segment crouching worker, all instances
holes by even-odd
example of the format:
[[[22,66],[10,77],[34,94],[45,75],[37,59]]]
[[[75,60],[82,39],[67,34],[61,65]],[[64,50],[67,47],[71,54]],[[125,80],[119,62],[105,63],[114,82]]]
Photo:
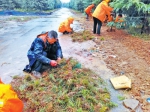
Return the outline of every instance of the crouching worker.
[[[92,4],[90,5],[84,10],[87,16],[86,15],[86,20],[89,20],[89,17],[92,17],[92,10],[95,6],[96,5]]]
[[[121,22],[119,23],[123,22],[122,18],[122,14],[118,14],[118,16],[116,18],[115,22]]]
[[[119,14],[118,15],[116,18],[115,22],[120,24],[121,28],[124,29],[126,25],[125,24],[122,14],[121,13]]]
[[[68,34],[73,32],[73,30],[70,26],[72,23],[73,25],[74,18],[70,17],[68,17],[67,20],[66,20],[60,24],[58,31],[64,34]]]
[[[50,68],[50,67],[54,67],[58,65],[57,64],[61,59],[63,57],[61,47],[58,40],[58,35],[56,31],[51,30],[51,31],[40,34],[37,36],[31,45],[30,49],[29,49],[27,54],[29,61],[29,65],[26,66],[23,71],[27,72],[31,73],[30,72],[36,77],[41,77],[41,73]]]

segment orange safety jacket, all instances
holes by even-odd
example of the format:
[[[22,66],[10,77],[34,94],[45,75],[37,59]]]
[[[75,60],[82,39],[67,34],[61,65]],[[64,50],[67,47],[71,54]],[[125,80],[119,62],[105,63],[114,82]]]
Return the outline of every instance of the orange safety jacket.
[[[94,6],[94,4],[90,5],[84,10],[86,14],[87,13],[89,15],[91,15],[91,11]]]
[[[72,27],[71,29],[70,24],[72,24],[74,19],[71,17],[69,17],[69,18],[60,24],[58,31],[63,33],[64,31],[71,32],[72,32]]]
[[[17,92],[14,92],[10,84],[4,84],[0,79],[0,112],[22,112],[23,110],[23,103],[18,97],[16,93]]]
[[[65,25],[65,21],[61,23],[59,27],[58,31],[62,33],[66,31]]]
[[[115,22],[122,22],[124,21],[120,19],[123,17],[117,16]]]
[[[109,4],[105,1],[102,1],[96,8],[95,11],[94,11],[92,16],[98,19],[102,22],[104,22],[106,19],[106,14],[108,17],[108,21],[111,21],[112,17],[111,19],[111,11],[114,9],[107,5]]]

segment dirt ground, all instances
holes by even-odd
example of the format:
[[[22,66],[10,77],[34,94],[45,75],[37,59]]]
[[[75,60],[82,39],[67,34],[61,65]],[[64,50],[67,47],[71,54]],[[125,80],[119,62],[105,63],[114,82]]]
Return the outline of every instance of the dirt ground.
[[[115,72],[116,76],[125,75],[132,80],[132,88],[129,90],[123,90],[123,92],[127,93],[132,98],[138,99],[144,112],[146,112],[150,111],[150,104],[145,100],[150,97],[150,41],[145,41],[137,37],[134,37],[129,34],[125,31],[121,30],[117,30],[117,28],[115,32],[108,32],[106,31],[108,28],[104,23],[101,29],[101,36],[96,36],[94,33],[93,35],[98,38],[103,38],[103,42],[101,39],[97,39],[97,41],[95,41],[100,49],[105,52],[105,54],[109,57],[105,58],[105,62],[107,63],[107,67],[114,71],[114,74]],[[93,21],[92,18],[88,21],[85,20],[85,18],[78,19],[78,21],[82,24],[85,30],[89,30],[92,34],[93,25]]]
[[[103,25],[101,31],[101,36],[92,35],[98,38],[104,38],[104,40],[98,39],[94,42],[96,42],[98,47],[103,51],[107,54],[108,57],[104,59],[107,64],[108,68],[112,69],[116,75],[117,76],[119,76],[123,74],[130,78],[132,81],[132,88],[129,90],[122,91],[130,95],[131,97],[136,99],[139,100],[142,105],[142,108],[144,112],[146,112],[150,111],[150,104],[145,100],[150,97],[150,41],[145,41],[139,38],[131,36],[124,31],[122,30],[117,30],[117,28],[115,32],[109,32],[105,31],[109,28],[107,26]],[[92,34],[93,22],[91,18],[89,21],[84,20],[86,19],[82,17],[79,17],[78,16],[80,15],[76,15],[78,18],[75,18],[75,20],[79,21],[83,27],[85,29],[91,31]],[[16,22],[11,22],[11,24],[16,24]],[[6,25],[2,24],[4,25],[0,27],[4,27]],[[1,21],[2,23],[2,19],[0,19]]]

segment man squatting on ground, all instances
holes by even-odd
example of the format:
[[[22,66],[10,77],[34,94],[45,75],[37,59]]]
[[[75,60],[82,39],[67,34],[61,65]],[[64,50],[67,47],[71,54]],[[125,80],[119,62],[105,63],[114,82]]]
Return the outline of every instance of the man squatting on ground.
[[[52,31],[41,33],[43,34],[39,34],[32,43],[30,49],[28,51],[27,56],[29,60],[29,65],[26,65],[26,66],[23,71],[31,73],[30,72],[34,73],[33,74],[33,75],[37,75],[38,78],[39,73],[38,75],[39,71],[41,73],[43,72],[52,66],[53,67],[57,66],[57,62],[61,60],[61,58],[63,58],[61,47],[58,40],[58,35],[56,31],[50,30]]]
[[[66,20],[61,23],[60,24],[58,30],[60,32],[64,34],[68,34],[73,32],[73,30],[70,26],[70,24],[73,24],[74,18],[72,17],[68,17]]]

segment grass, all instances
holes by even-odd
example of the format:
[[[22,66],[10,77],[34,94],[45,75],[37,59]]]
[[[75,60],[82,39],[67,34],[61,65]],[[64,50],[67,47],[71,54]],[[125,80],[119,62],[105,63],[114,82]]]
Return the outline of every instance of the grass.
[[[129,27],[131,28],[127,29],[127,32],[133,36],[136,37],[140,38],[144,40],[150,40],[150,34],[146,34],[146,33],[141,34],[141,27],[136,27],[138,28],[133,27]]]
[[[91,35],[93,34],[90,33],[90,31],[85,30],[82,32],[75,32],[72,34],[71,35],[72,41],[75,42],[81,42],[89,40],[91,40],[95,37]]]
[[[14,89],[17,93],[19,97],[24,103],[24,112],[77,112],[105,112],[116,106],[117,105],[110,101],[110,95],[108,91],[104,85],[104,81],[98,76],[95,73],[88,69],[84,68],[82,68],[81,64],[71,58],[67,59],[69,60],[63,59],[59,66],[55,68],[52,68],[48,75],[42,78],[36,79],[31,76],[32,75],[27,75],[23,77],[17,77],[13,80],[12,85]]]
[[[43,12],[47,13],[51,12],[55,10],[56,10],[58,9],[50,10],[45,10],[47,11],[42,10],[42,11],[35,9],[29,10],[16,8],[15,11],[26,12]]]
[[[119,100],[120,101],[126,100],[125,99],[125,97],[123,96],[119,96],[121,95],[117,96],[117,97]]]
[[[35,16],[21,16],[23,17],[17,16],[13,16],[8,18],[7,17],[6,21],[10,21],[23,22],[30,21],[28,20],[39,18]]]
[[[101,37],[100,40],[103,41],[104,41],[104,37]]]
[[[137,34],[134,36],[139,37],[144,40],[147,41],[149,41],[150,39],[150,34]]]

